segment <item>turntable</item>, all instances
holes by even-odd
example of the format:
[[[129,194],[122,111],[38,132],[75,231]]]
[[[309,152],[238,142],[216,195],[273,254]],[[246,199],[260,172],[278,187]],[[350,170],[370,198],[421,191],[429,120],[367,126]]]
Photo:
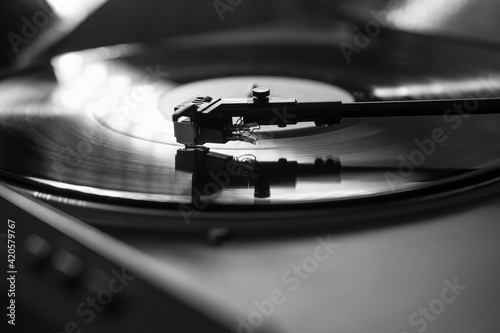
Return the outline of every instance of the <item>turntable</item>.
[[[494,41],[474,42],[465,38],[407,32],[380,26],[365,48],[356,43],[361,25],[339,7],[340,19],[282,18],[253,25],[239,22],[229,29],[180,34],[148,42],[135,42],[68,51],[64,42],[28,67],[5,73],[0,85],[0,200],[6,245],[7,276],[13,276],[15,296],[8,293],[7,304],[15,299],[15,326],[6,320],[9,329],[79,332],[135,331],[216,332],[388,332],[442,332],[497,331],[500,327],[497,307],[500,247],[497,240],[500,184],[500,50]],[[245,11],[234,2],[227,16]],[[259,13],[259,6],[248,5],[248,13]],[[346,44],[358,50],[346,54]],[[318,0],[317,7],[332,8]]]

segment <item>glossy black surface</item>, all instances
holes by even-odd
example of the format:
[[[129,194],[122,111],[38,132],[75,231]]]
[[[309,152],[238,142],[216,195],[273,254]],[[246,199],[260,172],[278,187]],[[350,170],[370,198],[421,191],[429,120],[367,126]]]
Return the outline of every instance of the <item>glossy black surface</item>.
[[[471,105],[460,106],[461,114],[450,104],[450,114],[433,117],[347,120],[332,128],[315,128],[312,124],[282,129],[263,128],[256,146],[241,142],[222,145],[208,145],[212,151],[235,157],[251,155],[259,162],[274,162],[282,158],[300,163],[312,163],[317,159],[338,159],[345,172],[340,171],[340,181],[319,175],[297,179],[294,188],[270,187],[271,195],[263,200],[255,200],[252,188],[230,188],[204,198],[214,205],[268,205],[327,202],[389,195],[427,188],[461,177],[496,169],[499,165],[500,117],[495,115],[472,115],[475,97],[500,96],[500,58],[496,52],[445,40],[387,31],[347,62],[339,43],[353,37],[341,27],[333,33],[311,29],[276,29],[264,32],[248,31],[187,37],[150,44],[121,45],[63,55],[52,60],[57,80],[48,72],[15,77],[2,81],[0,92],[3,103],[0,113],[0,168],[5,177],[18,183],[35,182],[51,193],[70,198],[81,193],[88,202],[130,200],[134,206],[150,203],[189,204],[192,200],[192,176],[175,168],[175,155],[180,146],[174,141],[171,117],[165,117],[159,110],[180,103],[185,94],[227,94],[220,97],[238,97],[254,84],[268,86],[279,95],[294,96],[300,101],[338,99],[346,101],[471,98]]]

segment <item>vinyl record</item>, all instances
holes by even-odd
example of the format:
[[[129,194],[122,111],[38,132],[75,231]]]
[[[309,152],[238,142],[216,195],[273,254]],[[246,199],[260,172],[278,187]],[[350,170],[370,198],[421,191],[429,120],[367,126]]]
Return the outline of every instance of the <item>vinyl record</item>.
[[[230,210],[245,210],[254,214],[318,206],[339,207],[363,201],[390,202],[406,195],[427,200],[446,186],[465,188],[461,183],[487,173],[494,173],[500,165],[500,115],[473,115],[479,97],[500,96],[500,58],[498,52],[439,39],[389,32],[347,61],[339,37],[328,34],[297,35],[292,33],[233,34],[187,37],[157,43],[121,45],[60,55],[53,60],[52,67],[7,79],[0,83],[0,168],[3,179],[17,188],[61,206],[87,221],[115,225],[168,225],[173,222],[164,217],[185,218],[187,211],[193,219]],[[274,96],[293,97],[300,101],[340,100],[344,102],[387,100],[468,98],[470,103],[450,106],[442,116],[407,118],[381,118],[346,120],[334,127],[316,127],[311,122],[284,128],[264,126],[257,132],[259,139],[255,145],[244,142],[205,145],[207,149],[186,149],[175,141],[170,111],[190,96],[246,97],[254,86],[268,86]],[[108,217],[127,212],[145,217],[142,222]],[[232,174],[227,167],[236,164],[240,172]],[[235,214],[222,216],[232,221]],[[286,117],[286,109],[276,115]]]

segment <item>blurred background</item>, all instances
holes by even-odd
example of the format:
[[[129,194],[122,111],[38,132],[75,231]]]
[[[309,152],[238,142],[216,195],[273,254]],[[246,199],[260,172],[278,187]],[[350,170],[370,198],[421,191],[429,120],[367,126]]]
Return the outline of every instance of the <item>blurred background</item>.
[[[0,6],[0,26],[2,37],[0,61],[4,66],[16,59],[19,64],[26,64],[48,52],[52,54],[107,45],[150,40],[173,36],[217,30],[228,30],[247,25],[273,24],[284,21],[297,23],[306,21],[322,24],[348,23],[346,27],[351,30],[356,23],[371,21],[378,18],[388,27],[409,32],[443,36],[483,43],[500,44],[499,28],[500,2],[492,0],[353,0],[346,1],[312,0],[276,0],[272,1],[246,0],[231,1],[225,0],[185,0],[181,1],[133,0],[94,0],[82,1],[60,0],[3,0]]]

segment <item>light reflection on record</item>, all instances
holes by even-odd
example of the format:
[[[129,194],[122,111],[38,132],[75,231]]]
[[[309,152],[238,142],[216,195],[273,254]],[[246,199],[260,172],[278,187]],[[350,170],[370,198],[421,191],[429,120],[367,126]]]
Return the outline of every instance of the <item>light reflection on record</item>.
[[[69,194],[82,193],[98,201],[111,198],[132,200],[138,204],[152,202],[176,204],[191,203],[197,194],[213,204],[228,205],[290,204],[329,201],[342,201],[356,198],[373,197],[431,187],[446,180],[499,166],[500,117],[494,115],[447,119],[439,117],[346,120],[334,128],[317,128],[307,125],[282,129],[264,128],[257,144],[237,143],[208,146],[210,150],[234,160],[250,154],[260,164],[278,163],[280,159],[303,166],[331,159],[338,161],[333,178],[316,172],[291,174],[286,186],[272,180],[280,177],[279,168],[257,174],[257,180],[233,179],[234,186],[229,184],[209,193],[204,190],[211,178],[203,180],[200,188],[193,187],[199,177],[226,171],[212,165],[197,165],[197,172],[187,172],[175,162],[181,145],[176,143],[172,131],[172,122],[161,114],[159,107],[171,107],[188,95],[219,94],[229,97],[245,93],[245,88],[254,84],[271,85],[277,94],[289,94],[298,99],[339,99],[345,101],[357,100],[423,98],[470,96],[482,81],[475,80],[491,68],[500,68],[500,57],[493,52],[481,54],[481,62],[470,47],[416,38],[413,46],[384,54],[376,51],[384,46],[382,40],[362,56],[378,59],[380,66],[371,70],[364,58],[347,66],[341,52],[330,43],[304,44],[299,41],[276,47],[256,43],[227,46],[222,39],[214,42],[209,49],[202,49],[194,43],[173,43],[149,48],[144,45],[116,46],[62,56],[54,61],[57,81],[50,75],[42,73],[13,78],[0,83],[0,97],[4,101],[0,113],[0,168],[5,175],[18,181],[30,180]],[[447,60],[449,70],[441,68],[436,72],[432,66],[427,66],[444,47],[454,56]],[[422,143],[429,142],[436,128],[444,130],[446,139],[426,151]],[[498,95],[500,73],[490,71],[488,90]],[[269,195],[256,195],[256,183],[264,188],[270,176]],[[419,43],[425,43],[426,54],[418,54]],[[459,76],[454,69],[460,67],[464,68]],[[454,89],[463,82],[461,93]],[[450,86],[438,82],[456,82]],[[472,62],[474,66],[463,66]]]

